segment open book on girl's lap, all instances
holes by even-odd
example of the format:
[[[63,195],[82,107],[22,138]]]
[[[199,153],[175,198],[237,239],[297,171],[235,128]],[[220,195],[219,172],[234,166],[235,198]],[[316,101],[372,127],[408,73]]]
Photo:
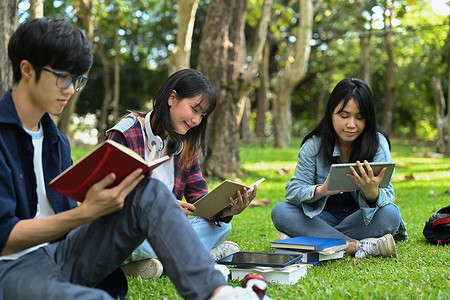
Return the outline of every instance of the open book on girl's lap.
[[[207,218],[213,217],[215,215],[219,212],[231,205],[229,198],[237,199],[237,192],[242,190],[245,186],[247,189],[247,193],[252,193],[254,185],[259,186],[260,183],[266,179],[263,178],[252,184],[247,186],[243,184],[229,180],[225,180],[218,186],[210,192],[198,200],[193,204],[197,209],[192,213],[196,216]]]

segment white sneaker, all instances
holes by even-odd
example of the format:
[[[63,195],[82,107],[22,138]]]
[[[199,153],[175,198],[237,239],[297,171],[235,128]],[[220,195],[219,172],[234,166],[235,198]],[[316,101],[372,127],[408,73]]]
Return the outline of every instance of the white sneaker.
[[[278,236],[277,239],[278,240],[282,240],[291,238],[291,236],[290,236],[285,233],[280,231]]]
[[[148,259],[137,261],[132,262],[121,266],[125,274],[134,277],[140,276],[141,278],[146,279],[158,278],[162,275],[163,271],[163,266],[158,259],[150,258],[152,259]]]
[[[250,289],[246,289],[241,287],[237,287],[225,286],[217,293],[212,297],[211,296],[210,300],[261,300],[258,296],[254,291]]]
[[[376,256],[388,257],[392,256],[396,258],[397,254],[395,243],[392,234],[387,234],[379,238],[369,238],[363,239],[357,242],[356,246],[356,250],[355,257],[359,258],[363,258],[369,255]]]
[[[210,255],[213,260],[217,261],[227,256],[240,251],[240,249],[237,243],[230,241],[224,241],[224,242],[214,248],[210,251]]]

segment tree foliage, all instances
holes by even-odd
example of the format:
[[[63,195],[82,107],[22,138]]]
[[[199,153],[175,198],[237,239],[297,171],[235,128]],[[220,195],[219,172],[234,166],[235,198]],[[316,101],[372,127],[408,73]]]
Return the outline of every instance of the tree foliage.
[[[369,47],[371,72],[371,85],[376,101],[377,116],[380,123],[385,99],[386,54],[383,42],[383,14],[385,1],[330,0],[326,1],[315,1],[313,35],[310,42],[311,52],[306,75],[294,89],[291,102],[292,122],[292,135],[302,135],[313,128],[331,89],[342,78],[360,76],[360,37],[371,34]],[[97,0],[93,11],[94,19],[94,55],[97,50],[95,44],[101,40],[111,60],[119,54],[121,64],[119,114],[125,113],[126,108],[145,108],[155,91],[167,75],[168,58],[177,37],[177,21],[175,1],[150,0],[146,1],[116,0]],[[422,128],[436,128],[436,115],[431,86],[433,76],[439,75],[446,100],[449,85],[448,58],[448,16],[438,14],[431,10],[430,0],[400,0],[394,2],[392,34],[395,71],[393,122],[394,134],[400,137],[424,138]],[[272,20],[269,26],[269,71],[272,77],[280,69],[285,67],[283,58],[295,41],[295,27],[301,17],[296,0],[275,0],[272,9]],[[99,112],[103,95],[102,71],[97,54],[90,75],[90,82],[81,95],[76,110],[77,114]],[[44,15],[68,18],[81,27],[79,16],[79,0],[65,1],[46,0],[44,4]],[[247,46],[246,55],[251,54],[257,23],[261,14],[260,0],[248,0],[245,33]],[[198,52],[202,29],[209,0],[200,0],[194,28],[191,57],[191,66],[196,68],[198,64]],[[27,0],[22,0],[18,20],[23,21],[27,18],[26,7]],[[254,106],[256,91],[259,85],[256,80],[248,92]],[[114,51],[114,41],[119,37],[120,51]]]

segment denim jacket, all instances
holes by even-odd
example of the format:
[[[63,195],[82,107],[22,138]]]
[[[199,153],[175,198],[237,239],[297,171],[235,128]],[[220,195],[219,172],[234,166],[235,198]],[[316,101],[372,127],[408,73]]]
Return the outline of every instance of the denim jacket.
[[[304,214],[312,218],[322,212],[329,196],[326,196],[312,203],[303,203],[313,198],[316,187],[324,183],[330,170],[330,164],[322,151],[317,155],[321,146],[321,138],[318,136],[313,136],[304,143],[301,147],[298,156],[298,161],[296,166],[295,173],[291,179],[286,185],[285,197],[292,204],[303,207]],[[392,179],[396,171],[393,172],[389,185],[385,188],[379,188],[379,196],[373,208],[367,204],[365,196],[361,190],[357,189],[351,193],[355,201],[358,203],[363,215],[365,224],[369,224],[378,208],[382,207],[390,203],[396,198],[392,184]],[[372,162],[391,162],[392,160],[387,139],[380,133],[378,133],[379,142],[379,147],[375,156]],[[337,142],[334,148],[333,155],[338,162],[342,162],[339,148]],[[399,230],[399,235],[406,237],[406,229],[402,221]]]
[[[33,163],[34,148],[30,134],[26,133],[18,116],[9,90],[0,100],[0,221],[0,251],[2,250],[12,229],[20,220],[33,218],[36,213],[37,205],[36,182]],[[49,115],[45,114],[41,120],[44,132],[43,153],[42,158],[44,177],[46,184],[72,164],[69,141],[57,128]],[[76,202],[63,196],[46,186],[47,197],[56,213],[76,207]]]

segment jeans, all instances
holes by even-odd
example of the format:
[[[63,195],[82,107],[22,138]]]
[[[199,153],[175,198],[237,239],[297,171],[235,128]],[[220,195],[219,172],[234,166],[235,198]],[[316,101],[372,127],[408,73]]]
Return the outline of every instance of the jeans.
[[[342,212],[332,212],[323,210],[320,214],[312,218],[305,215],[302,208],[286,201],[276,204],[273,208],[271,214],[273,223],[277,230],[283,232],[292,237],[299,236],[308,236],[332,238],[340,238],[348,241],[357,240],[374,237],[380,237],[386,234],[390,233],[394,236],[397,232],[401,221],[401,217],[398,207],[391,203],[378,209],[374,216],[367,226],[364,222],[361,209],[347,214],[342,214]]]
[[[154,250],[160,259],[166,272],[183,298],[188,299],[207,299],[216,288],[227,284],[221,272],[214,269],[214,262],[202,245],[171,192],[157,179],[145,178],[127,198],[121,211],[105,216],[89,224],[77,228],[70,232],[66,239],[51,244],[28,254],[16,260],[0,261],[0,299],[16,300],[27,299],[113,299],[110,295],[99,289],[93,288],[118,267],[144,239],[149,240]]]
[[[193,228],[204,247],[208,252],[215,247],[221,244],[228,236],[231,230],[231,223],[219,222],[220,226],[218,226],[212,222],[200,217],[189,217],[188,220]],[[128,263],[133,261],[137,261],[152,258],[158,258],[156,254],[150,244],[146,239],[142,244],[137,247],[130,256],[130,257],[125,260],[124,263]]]

